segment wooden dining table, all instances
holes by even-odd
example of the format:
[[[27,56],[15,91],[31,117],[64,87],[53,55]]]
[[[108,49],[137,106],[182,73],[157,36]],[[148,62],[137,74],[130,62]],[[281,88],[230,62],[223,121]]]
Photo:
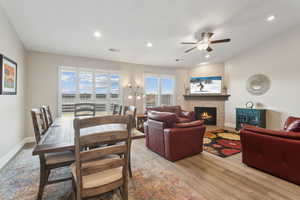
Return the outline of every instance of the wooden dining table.
[[[74,117],[60,117],[55,119],[53,123],[42,137],[42,138],[38,144],[36,144],[33,150],[33,155],[38,155],[48,153],[57,152],[70,151],[75,151],[74,130],[73,125]],[[93,128],[94,133],[99,131],[99,132],[103,131],[104,126],[100,126]],[[142,137],[134,135],[133,135],[132,134],[131,139],[138,139]]]
[[[42,137],[42,138],[38,144],[36,144],[33,150],[33,155],[37,155],[42,154],[54,152],[59,152],[71,150],[75,150],[74,137],[74,130],[73,125],[74,117],[60,117],[55,119],[53,123]]]

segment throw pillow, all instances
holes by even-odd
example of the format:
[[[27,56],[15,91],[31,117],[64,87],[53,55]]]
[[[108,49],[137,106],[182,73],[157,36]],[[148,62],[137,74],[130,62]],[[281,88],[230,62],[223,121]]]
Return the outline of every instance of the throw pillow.
[[[288,126],[286,130],[288,131],[295,132],[300,132],[300,120],[296,120],[294,121],[290,124]]]

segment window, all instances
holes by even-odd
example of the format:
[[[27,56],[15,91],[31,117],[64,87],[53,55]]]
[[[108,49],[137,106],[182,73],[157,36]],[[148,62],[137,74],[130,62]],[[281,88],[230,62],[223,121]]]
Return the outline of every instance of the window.
[[[74,103],[96,103],[96,110],[98,115],[107,114],[112,108],[112,103],[121,104],[121,92],[120,81],[121,77],[118,73],[112,72],[107,72],[99,71],[95,69],[84,69],[72,67],[60,67],[59,74],[60,79],[59,88],[60,93],[59,98],[59,113],[63,115],[69,115],[73,114],[74,110]]]
[[[173,105],[174,103],[174,86],[175,82],[173,76],[155,75],[146,74],[145,76],[144,85],[146,98],[145,96],[145,106],[147,107],[151,107],[163,105]]]

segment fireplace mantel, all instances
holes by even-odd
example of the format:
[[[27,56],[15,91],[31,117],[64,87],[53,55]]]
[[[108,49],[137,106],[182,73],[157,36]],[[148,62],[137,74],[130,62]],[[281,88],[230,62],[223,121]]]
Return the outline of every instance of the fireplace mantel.
[[[231,96],[228,94],[185,94],[183,95],[186,101],[187,100],[195,100],[199,99],[208,100],[229,100],[227,99]]]

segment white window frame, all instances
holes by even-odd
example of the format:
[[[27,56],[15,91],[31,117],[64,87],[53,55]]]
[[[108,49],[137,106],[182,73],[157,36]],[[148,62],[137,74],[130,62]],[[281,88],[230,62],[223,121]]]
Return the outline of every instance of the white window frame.
[[[96,90],[95,92],[96,86],[96,81],[95,74],[100,74],[113,75],[117,75],[121,78],[119,80],[120,92],[119,96],[120,104],[123,104],[123,86],[122,88],[123,77],[122,73],[120,71],[108,70],[107,70],[96,68],[95,68],[75,67],[71,66],[58,66],[58,90],[57,88],[58,93],[57,97],[58,101],[56,102],[58,103],[57,110],[58,116],[61,117],[62,115],[62,109],[61,111],[62,106],[62,102],[61,79],[62,72],[63,70],[76,72],[76,101],[78,102],[80,101],[80,97],[77,92],[79,91],[79,73],[82,72],[91,72],[93,75],[93,85],[92,96],[92,100],[95,101],[96,95]],[[106,95],[108,96],[107,103],[107,107],[109,106],[111,99],[110,95]]]
[[[147,95],[146,92],[146,87],[145,82],[146,84],[146,78],[157,78],[158,80],[158,98],[156,107],[157,106],[161,106],[161,79],[166,78],[172,79],[173,83],[172,100],[171,98],[172,104],[172,105],[176,105],[175,90],[176,92],[176,80],[175,75],[165,74],[160,74],[148,73],[144,73],[143,82],[144,88],[144,92],[145,96]],[[145,110],[146,107],[146,100],[145,98],[143,104]]]

